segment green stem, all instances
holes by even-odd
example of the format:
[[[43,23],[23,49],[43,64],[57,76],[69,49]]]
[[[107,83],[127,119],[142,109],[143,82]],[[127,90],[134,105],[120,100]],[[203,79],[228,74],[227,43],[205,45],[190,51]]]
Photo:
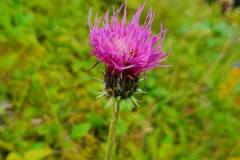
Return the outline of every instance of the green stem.
[[[111,121],[109,131],[108,137],[107,148],[104,160],[111,160],[112,158],[113,148],[114,150],[115,137],[116,125],[118,120],[119,114],[119,101],[117,100],[116,104],[113,108]]]

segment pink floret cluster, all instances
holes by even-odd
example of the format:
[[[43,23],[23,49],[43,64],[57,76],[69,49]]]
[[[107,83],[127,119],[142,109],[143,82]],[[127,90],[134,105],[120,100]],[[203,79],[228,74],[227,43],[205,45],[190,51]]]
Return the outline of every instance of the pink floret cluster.
[[[120,72],[124,71],[124,70],[133,75],[138,75],[141,73],[159,66],[166,58],[167,54],[163,52],[162,47],[166,31],[162,26],[160,29],[160,33],[154,34],[151,30],[154,14],[151,9],[148,13],[145,21],[141,26],[140,21],[140,17],[144,7],[140,5],[135,14],[129,22],[127,22],[126,17],[127,12],[126,9],[126,4],[117,9],[112,12],[114,13],[110,16],[108,11],[105,15],[103,19],[97,18],[96,16],[94,24],[91,23],[91,16],[89,16],[90,39],[90,43],[92,50],[92,52],[97,59],[115,70]],[[123,10],[123,16],[120,20],[119,13]]]

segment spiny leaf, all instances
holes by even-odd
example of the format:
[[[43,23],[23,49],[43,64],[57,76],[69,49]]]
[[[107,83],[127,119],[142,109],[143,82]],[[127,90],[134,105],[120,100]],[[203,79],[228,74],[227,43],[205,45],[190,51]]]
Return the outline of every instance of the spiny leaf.
[[[113,97],[111,97],[108,102],[104,108],[108,108],[114,104],[116,99]]]
[[[133,103],[134,104],[138,107],[139,107],[141,106],[137,103],[140,102],[132,96],[130,99]]]

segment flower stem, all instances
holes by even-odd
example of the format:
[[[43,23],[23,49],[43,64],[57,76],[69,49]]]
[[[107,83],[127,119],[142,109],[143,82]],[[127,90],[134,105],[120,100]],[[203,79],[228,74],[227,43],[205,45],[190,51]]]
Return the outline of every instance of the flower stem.
[[[111,121],[109,131],[108,137],[107,148],[104,160],[110,160],[112,159],[113,149],[114,149],[115,137],[116,125],[118,120],[119,114],[119,102],[117,99],[117,102],[116,102],[114,107],[113,108]]]

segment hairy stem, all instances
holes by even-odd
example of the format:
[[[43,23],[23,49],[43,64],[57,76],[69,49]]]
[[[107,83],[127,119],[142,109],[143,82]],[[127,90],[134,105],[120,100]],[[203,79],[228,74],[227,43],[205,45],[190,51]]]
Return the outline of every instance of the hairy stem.
[[[118,120],[119,114],[119,102],[118,100],[115,104],[115,106],[113,108],[111,121],[109,131],[108,137],[107,148],[104,160],[111,160],[112,158],[113,151],[114,147],[115,139],[115,135],[116,125]]]

